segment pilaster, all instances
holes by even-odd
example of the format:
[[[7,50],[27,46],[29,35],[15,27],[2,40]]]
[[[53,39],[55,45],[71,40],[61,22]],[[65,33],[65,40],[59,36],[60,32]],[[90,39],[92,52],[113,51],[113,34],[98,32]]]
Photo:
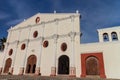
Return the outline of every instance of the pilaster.
[[[74,32],[70,32],[69,35],[71,39],[71,53],[70,58],[71,56],[70,69],[70,75],[71,77],[75,77],[76,75],[75,60],[75,53],[74,44],[76,33]]]
[[[120,41],[120,35],[118,31],[117,33],[118,41]]]
[[[51,75],[49,76],[56,76],[56,67],[51,67]]]
[[[8,74],[11,74],[9,75],[13,74],[13,67],[10,67],[9,70]]]
[[[57,48],[57,41],[59,37],[58,33],[58,29],[59,19],[55,19],[55,23],[56,27],[54,32],[56,33],[52,36],[52,37],[54,41],[53,52],[54,50],[54,62],[52,67],[51,68],[51,72],[50,76],[56,76],[56,60]]]
[[[35,75],[41,75],[40,71],[40,67],[36,67],[35,71]]]
[[[111,32],[108,32],[109,40],[111,43],[112,41],[112,39]]]
[[[21,33],[21,30],[19,30],[19,34],[17,39],[16,42],[15,46],[16,45],[15,47],[15,51],[13,57],[13,61],[11,65],[11,68],[12,72],[9,73],[13,73],[13,71],[14,66],[16,57],[17,51],[18,46]]]
[[[37,62],[36,70],[35,71],[35,75],[41,75],[40,71],[41,61],[42,49],[43,42],[44,38],[42,36],[40,39],[40,45],[39,56]]]
[[[76,77],[76,68],[74,67],[70,67],[70,77]]]
[[[24,54],[24,57],[22,62],[21,67],[19,71],[20,71],[19,74],[21,74],[21,71],[23,75],[26,66],[25,66],[26,62],[27,62],[26,55],[27,55],[28,47],[29,46],[29,38],[30,38],[30,33],[31,33],[31,26],[28,31],[29,31],[28,38],[27,38],[26,49],[25,49],[25,54]],[[23,72],[22,72],[23,71]]]
[[[42,51],[42,47],[44,39],[44,34],[45,22],[41,22],[42,26],[42,34],[40,38],[40,44],[39,42],[40,45],[39,54],[37,62],[36,70],[35,71],[35,75],[41,75],[40,71],[41,63],[41,59]]]
[[[20,67],[19,74],[17,75],[23,75],[24,71],[24,67]]]

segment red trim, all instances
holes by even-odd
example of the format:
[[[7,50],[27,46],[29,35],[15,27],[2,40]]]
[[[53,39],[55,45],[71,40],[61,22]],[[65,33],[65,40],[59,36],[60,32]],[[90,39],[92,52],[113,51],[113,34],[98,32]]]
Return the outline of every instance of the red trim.
[[[82,69],[81,76],[82,77],[86,77],[86,66],[85,62],[87,57],[92,56],[96,56],[94,57],[98,58],[100,67],[100,77],[102,78],[106,78],[104,69],[104,65],[103,56],[102,52],[98,52],[100,53],[89,53],[81,54],[81,69],[82,67],[81,71]]]

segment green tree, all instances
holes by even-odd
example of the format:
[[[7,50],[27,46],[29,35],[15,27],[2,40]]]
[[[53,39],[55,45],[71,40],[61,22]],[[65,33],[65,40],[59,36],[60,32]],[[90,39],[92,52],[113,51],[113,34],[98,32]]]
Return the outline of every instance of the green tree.
[[[6,42],[6,38],[4,37],[0,39],[0,51],[3,51],[5,47],[4,43]]]

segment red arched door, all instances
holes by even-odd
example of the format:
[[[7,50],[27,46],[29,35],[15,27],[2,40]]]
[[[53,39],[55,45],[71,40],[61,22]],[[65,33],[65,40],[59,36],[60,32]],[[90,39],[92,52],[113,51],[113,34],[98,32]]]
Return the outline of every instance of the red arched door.
[[[99,52],[97,53],[87,53],[81,54],[81,71],[82,69],[81,77],[86,77],[86,75],[97,75],[101,77],[102,78],[106,78],[104,67],[104,64],[103,53]]]
[[[26,73],[35,73],[36,63],[37,59],[35,55],[32,55],[28,57],[27,62],[26,69]]]
[[[12,59],[10,58],[8,58],[5,63],[4,71],[2,72],[7,73],[9,72],[9,68],[10,68],[12,63]]]
[[[99,71],[99,62],[97,58],[95,57],[88,57],[86,60],[86,75],[99,75],[100,74]]]

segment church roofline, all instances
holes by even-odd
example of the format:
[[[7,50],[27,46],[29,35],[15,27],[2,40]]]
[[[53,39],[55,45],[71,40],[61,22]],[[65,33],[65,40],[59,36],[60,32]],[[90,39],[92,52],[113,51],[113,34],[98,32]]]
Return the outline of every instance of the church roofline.
[[[119,29],[120,31],[120,26],[115,26],[113,27],[106,28],[98,29],[97,30],[98,32],[103,31],[114,30],[118,30]]]
[[[21,22],[13,27],[12,27],[8,30],[8,32],[13,30],[24,29],[24,28],[28,28],[28,27],[34,27],[38,25],[42,25],[44,23],[44,24],[47,24],[47,23],[52,23],[52,22],[55,22],[55,20],[57,19],[58,20],[61,21],[62,20],[68,19],[72,17],[77,17],[80,16],[80,13],[38,13],[32,16],[33,16]],[[28,25],[24,27],[18,27],[17,25],[19,25],[27,20],[28,20],[33,17],[37,15],[42,14],[42,15],[71,15],[67,17],[64,17],[64,18],[57,18],[49,21],[42,22],[38,24]],[[17,26],[17,27],[16,26]],[[17,27],[18,27],[18,28]]]

